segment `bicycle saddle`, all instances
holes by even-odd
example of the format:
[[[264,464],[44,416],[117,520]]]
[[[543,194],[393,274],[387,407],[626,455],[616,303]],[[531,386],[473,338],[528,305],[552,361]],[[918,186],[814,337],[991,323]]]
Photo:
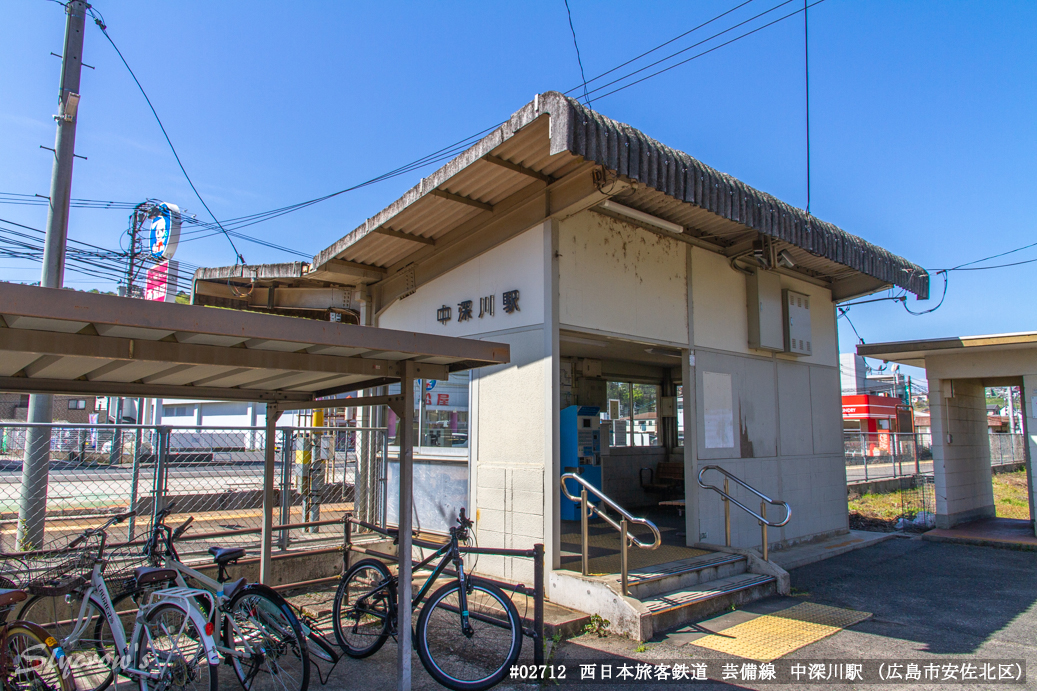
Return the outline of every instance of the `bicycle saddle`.
[[[138,586],[175,580],[178,574],[177,570],[159,567],[138,567],[134,569],[134,578]]]
[[[245,549],[240,547],[227,548],[223,548],[211,545],[208,551],[214,558],[214,563],[221,565],[225,565],[231,562],[238,560],[246,555]]]
[[[0,589],[0,607],[15,604],[23,601],[28,598],[28,594],[20,590],[12,589]]]

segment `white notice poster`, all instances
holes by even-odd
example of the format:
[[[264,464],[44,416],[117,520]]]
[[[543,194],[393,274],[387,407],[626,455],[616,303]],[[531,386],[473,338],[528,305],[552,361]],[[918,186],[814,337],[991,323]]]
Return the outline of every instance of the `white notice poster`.
[[[704,415],[705,449],[734,448],[733,420],[732,383],[730,374],[709,372],[703,372],[703,401]]]

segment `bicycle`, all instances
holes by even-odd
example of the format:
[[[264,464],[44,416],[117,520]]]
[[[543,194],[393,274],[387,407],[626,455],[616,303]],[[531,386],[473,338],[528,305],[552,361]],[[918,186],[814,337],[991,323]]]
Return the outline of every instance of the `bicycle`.
[[[33,622],[18,620],[8,623],[6,617],[18,603],[25,601],[30,596],[21,589],[3,587],[0,591],[0,637],[0,688],[8,691],[75,691],[74,677],[63,650],[46,630]],[[14,585],[6,579],[1,579],[5,585]]]
[[[523,633],[517,609],[511,599],[492,583],[467,575],[458,542],[467,541],[472,524],[461,508],[457,526],[451,528],[449,541],[415,566],[414,570],[423,569],[438,557],[443,557],[412,599],[411,606],[416,609],[451,562],[454,566],[455,578],[432,593],[421,609],[413,635],[418,655],[429,674],[443,686],[461,691],[477,691],[489,688],[503,679],[520,655]],[[352,658],[365,658],[377,652],[390,636],[397,637],[398,580],[380,560],[364,558],[348,569],[337,590],[333,607],[334,630],[340,647]]]
[[[216,607],[209,611],[211,623],[221,632],[221,643],[217,642],[217,649],[232,668],[244,688],[251,691],[271,686],[278,689],[295,689],[306,691],[309,682],[311,645],[306,637],[305,628],[287,601],[269,586],[248,582],[244,577],[231,581],[227,574],[227,567],[247,555],[243,547],[224,548],[213,546],[208,549],[219,571],[215,580],[181,562],[175,546],[175,541],[185,533],[193,521],[193,516],[173,530],[163,522],[176,504],[172,503],[155,515],[151,532],[142,553],[152,566],[162,570],[164,578],[182,587],[195,584],[215,597]],[[141,600],[153,584],[133,587],[132,580],[128,589],[116,600],[116,604]],[[337,654],[332,650],[334,661],[338,660]]]
[[[54,618],[53,623],[65,628],[58,641],[75,673],[75,689],[104,689],[120,674],[134,680],[142,691],[171,688],[216,691],[218,684],[217,670],[220,659],[213,637],[213,628],[198,606],[198,598],[213,599],[207,591],[180,587],[151,590],[135,612],[117,613],[103,576],[107,529],[136,514],[132,511],[114,516],[100,527],[86,530],[61,549],[33,553],[24,561],[31,575],[26,589],[36,596],[22,608],[22,619],[34,610],[45,614],[45,604],[63,596],[71,614],[67,619]],[[137,568],[136,580],[142,584],[161,581],[160,569]],[[128,638],[123,617],[131,615],[133,627]],[[40,568],[33,558],[42,558],[46,565]],[[57,564],[46,564],[47,559],[56,560]],[[70,608],[78,599],[78,608]]]

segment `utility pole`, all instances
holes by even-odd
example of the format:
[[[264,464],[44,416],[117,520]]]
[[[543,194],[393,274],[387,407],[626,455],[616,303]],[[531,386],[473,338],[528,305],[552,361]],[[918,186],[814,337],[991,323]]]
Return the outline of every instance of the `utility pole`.
[[[76,123],[80,94],[80,84],[87,3],[82,0],[70,0],[66,6],[66,28],[60,82],[56,139],[41,281],[41,286],[49,288],[63,288],[63,280],[75,143]],[[51,429],[49,425],[28,428],[24,453],[17,541],[20,549],[39,548],[43,543],[49,473]],[[46,425],[52,422],[52,395],[30,395],[27,422]]]
[[[145,211],[145,207],[149,206],[149,202],[142,202],[135,207],[130,217],[130,226],[129,233],[130,237],[129,258],[127,270],[126,287],[126,297],[134,297],[133,292],[133,283],[135,275],[136,267],[138,235],[143,228],[143,225],[147,215]]]

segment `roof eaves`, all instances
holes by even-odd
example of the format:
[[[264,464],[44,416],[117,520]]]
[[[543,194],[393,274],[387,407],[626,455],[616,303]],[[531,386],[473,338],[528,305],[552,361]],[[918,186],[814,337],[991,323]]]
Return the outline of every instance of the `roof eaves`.
[[[715,170],[688,155],[650,138],[628,125],[614,121],[557,92],[549,92],[539,97],[538,103],[551,117],[551,155],[567,150],[684,202],[693,204],[724,218],[740,223],[761,233],[787,242],[812,253],[907,290],[924,300],[929,294],[929,275],[924,269],[886,250],[819,219],[768,194],[755,189],[728,175]]]

